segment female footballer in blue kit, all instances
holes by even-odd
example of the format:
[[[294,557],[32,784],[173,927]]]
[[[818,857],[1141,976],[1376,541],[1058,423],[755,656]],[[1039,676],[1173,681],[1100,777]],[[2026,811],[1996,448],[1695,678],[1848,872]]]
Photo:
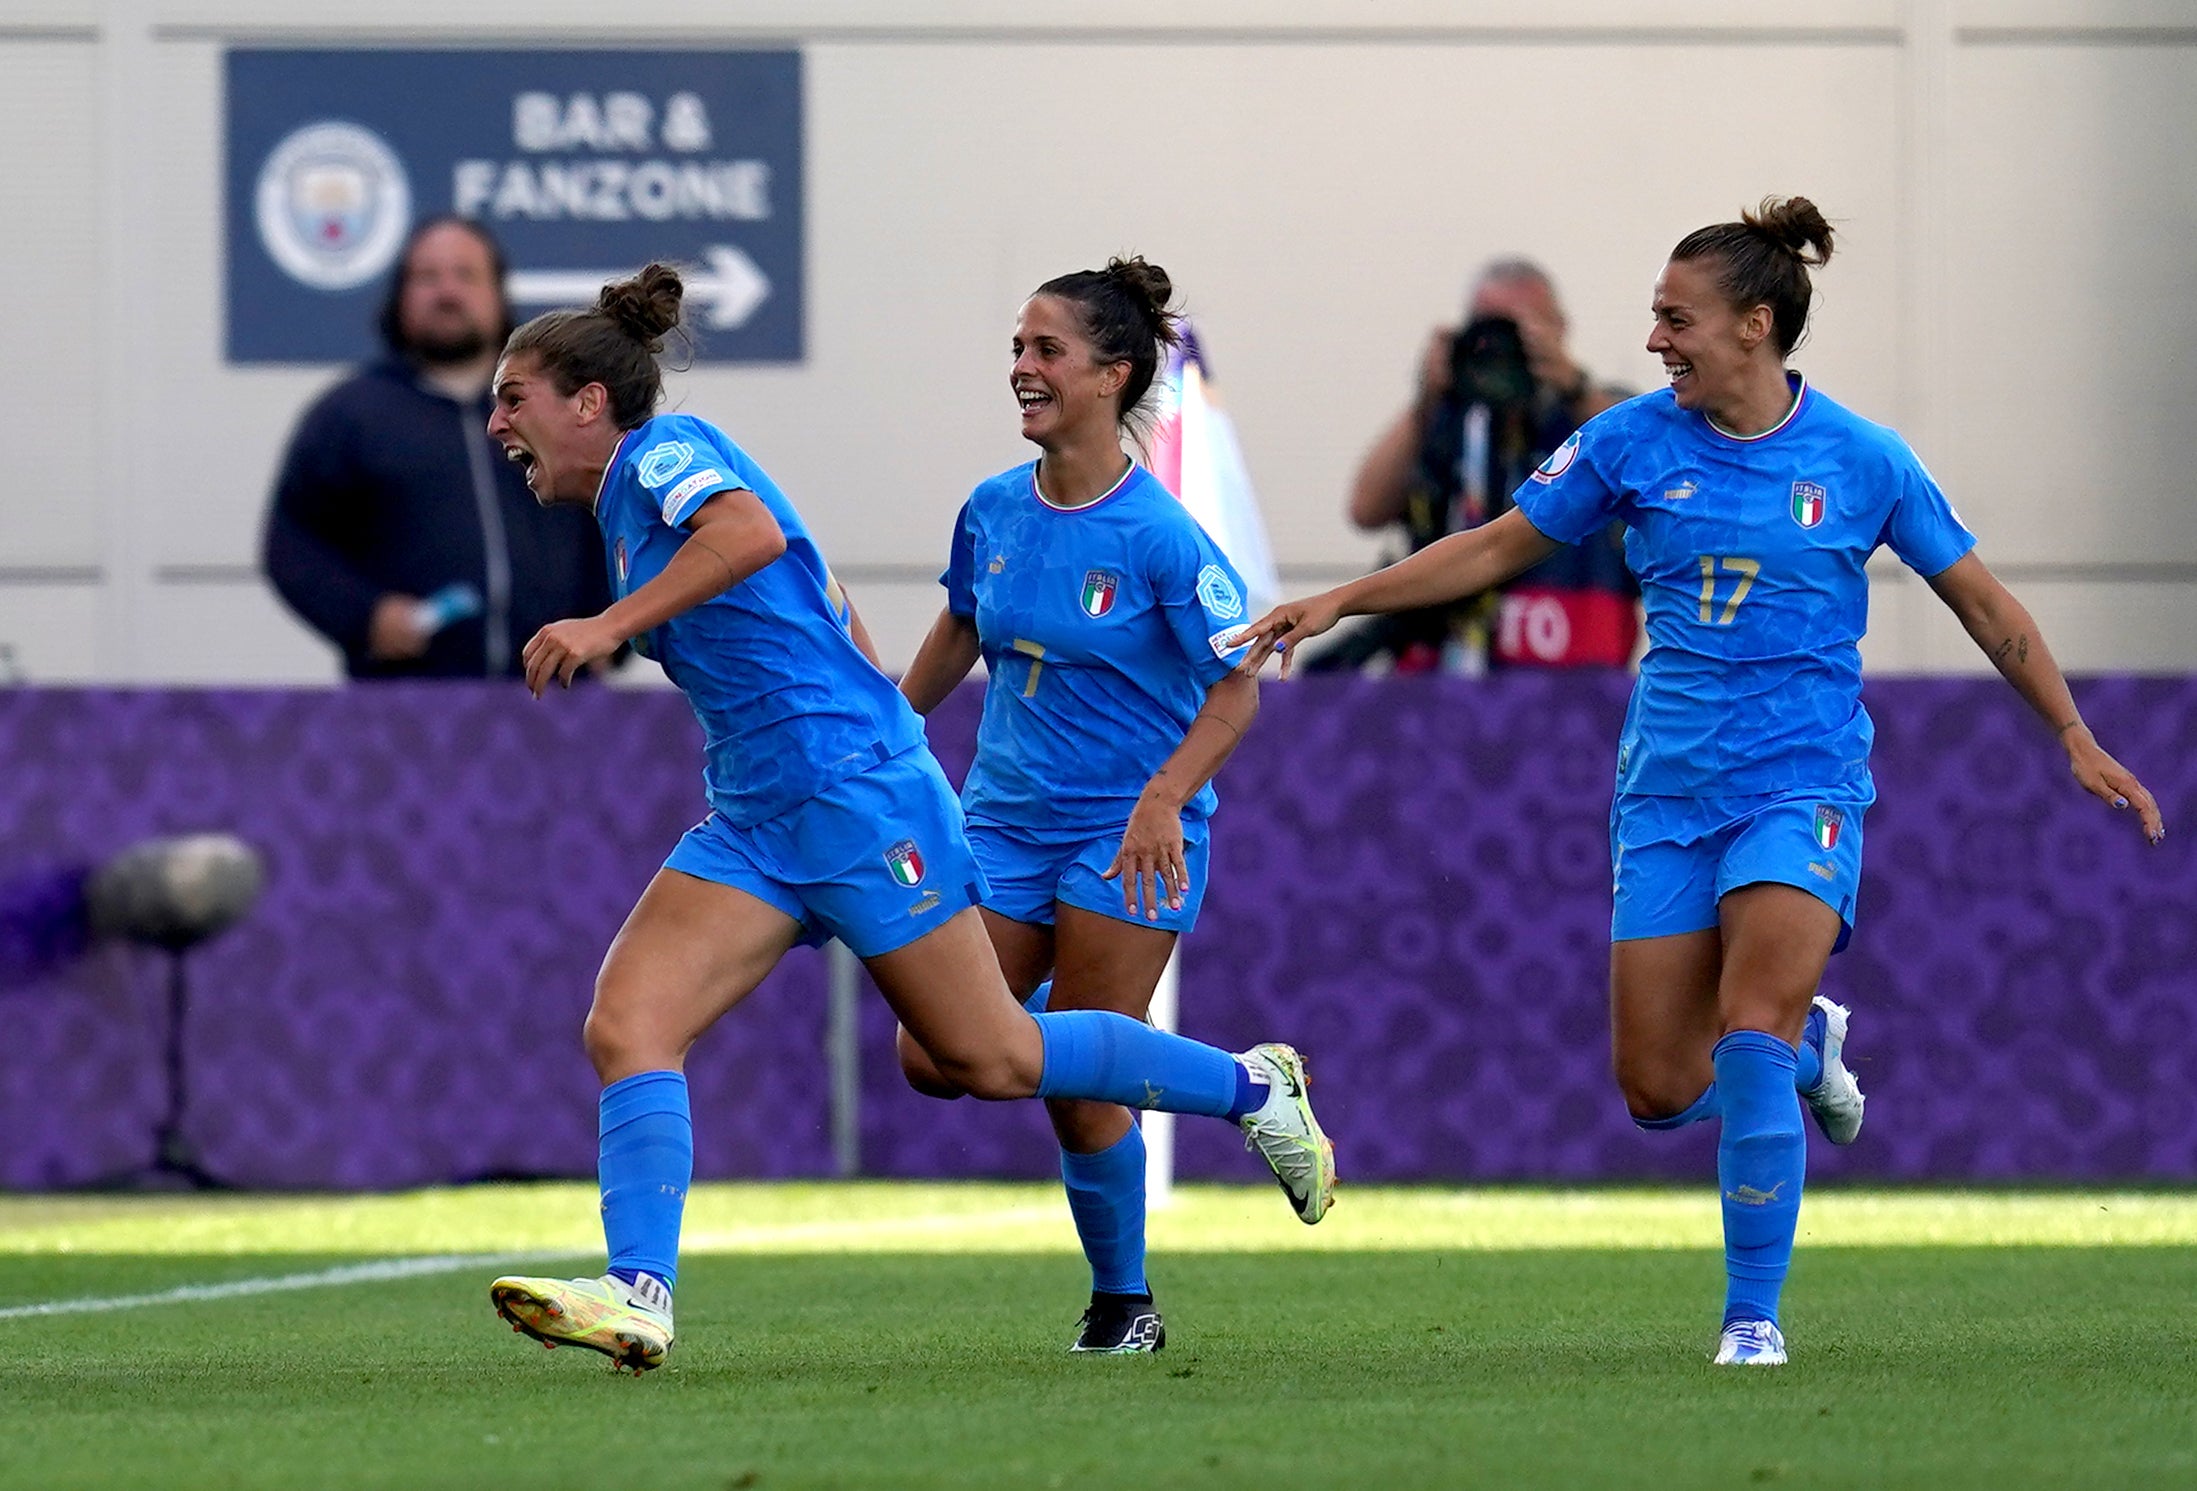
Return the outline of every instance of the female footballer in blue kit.
[[[1121,435],[1136,417],[1175,329],[1167,274],[1138,257],[1048,280],[1019,309],[1010,377],[1023,433],[1040,457],[979,484],[958,517],[946,575],[947,603],[900,685],[917,711],[928,714],[983,656],[989,668],[984,713],[963,798],[972,846],[989,887],[981,912],[1012,993],[1029,999],[1050,976],[1049,1009],[1106,1009],[1143,1019],[1178,936],[1194,925],[1206,880],[1210,782],[1257,714],[1256,676],[1236,671],[1244,591],[1237,573],[1182,504],[1124,451]],[[1166,1339],[1144,1269],[1145,1145],[1130,1111],[1117,1103],[1049,1101],[1072,1215],[1093,1271],[1093,1292],[1072,1351],[1114,1353],[1157,1351]],[[902,1064],[919,1090],[954,1097],[915,1040],[902,1033]],[[1302,1067],[1269,1078],[1302,1084]]]
[[[590,504],[605,534],[615,601],[602,614],[547,625],[523,649],[528,688],[537,695],[627,642],[659,662],[693,707],[704,732],[709,815],[680,841],[615,938],[598,976],[584,1044],[602,1082],[599,1171],[609,1268],[601,1279],[498,1278],[490,1293],[515,1328],[547,1343],[585,1345],[638,1372],[661,1364],[670,1345],[679,1226],[692,1168],[692,1130],[682,1063],[695,1040],[757,985],[796,942],[836,934],[862,959],[901,1023],[947,1081],[982,1098],[1077,1098],[1225,1117],[1240,1124],[1302,1210],[1324,1207],[1333,1169],[1288,1048],[1268,1046],[1240,1058],[1098,1009],[1030,1015],[1009,995],[976,907],[984,888],[954,797],[906,701],[858,647],[838,590],[798,514],[755,462],[718,428],[688,415],[659,416],[661,339],[677,325],[683,288],[675,269],[653,264],[634,279],[607,285],[594,309],[542,315],[512,334],[496,373],[490,431],[541,502]]]
[[[1873,729],[1860,701],[1859,639],[1866,621],[1868,555],[1885,544],[1928,581],[2004,676],[2054,730],[2079,784],[2118,809],[2133,809],[2152,842],[2165,832],[2152,795],[2092,738],[2031,615],[1993,576],[1931,476],[1896,433],[1844,410],[1785,367],[1807,324],[1811,268],[1828,259],[1833,230],[1809,201],[1791,197],[1686,236],[1656,282],[1649,350],[1662,358],[1671,384],[1593,418],[1517,491],[1517,512],[1323,595],[1281,606],[1256,623],[1256,659],[1325,631],[1344,615],[1405,610],[1482,591],[1619,518],[1646,601],[1650,642],[1621,737],[1611,831],[1615,889],[1612,964],[1613,1059],[1618,1083],[1638,1124],[1660,1130],[1720,1117],[1718,1165],[1729,1282],[1716,1363],[1777,1366],[1787,1359],[1777,1310],[1794,1238],[1805,1163],[1802,1099],[1832,1143],[1851,1143],[1862,1125],[1863,1095],[1842,1059],[1849,1013],[1814,991],[1853,923],[1864,814],[1874,796],[1867,760]]]

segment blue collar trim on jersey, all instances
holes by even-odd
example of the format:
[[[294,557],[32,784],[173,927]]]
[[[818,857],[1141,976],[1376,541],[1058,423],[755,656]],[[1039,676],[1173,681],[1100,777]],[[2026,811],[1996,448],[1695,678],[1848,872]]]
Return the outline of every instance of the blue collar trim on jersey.
[[[1741,435],[1725,429],[1704,413],[1704,420],[1712,431],[1720,437],[1740,443],[1754,443],[1769,439],[1792,424],[1801,411],[1808,389],[1804,374],[1794,372],[1788,374],[1788,383],[1793,392],[1792,401],[1785,415],[1772,427],[1751,435]]]
[[[1044,493],[1038,481],[1038,463],[1032,462],[1030,481],[1032,493],[1042,505],[1053,511],[1065,513],[1076,513],[1085,512],[1103,503],[1121,491],[1139,469],[1136,461],[1130,460],[1121,476],[1112,486],[1087,503],[1071,506],[1054,503]]]

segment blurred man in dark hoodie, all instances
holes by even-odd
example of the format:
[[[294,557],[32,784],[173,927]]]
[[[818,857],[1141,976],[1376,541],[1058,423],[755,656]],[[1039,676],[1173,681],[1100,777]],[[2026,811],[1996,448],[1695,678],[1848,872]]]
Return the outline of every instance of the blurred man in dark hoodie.
[[[542,625],[569,615],[594,613],[610,603],[599,529],[584,509],[543,509],[486,435],[489,379],[510,327],[501,250],[484,225],[444,215],[416,227],[397,268],[379,325],[389,355],[358,370],[311,405],[294,433],[272,496],[262,556],[271,583],[300,618],[339,648],[352,678],[520,676],[520,647]]]

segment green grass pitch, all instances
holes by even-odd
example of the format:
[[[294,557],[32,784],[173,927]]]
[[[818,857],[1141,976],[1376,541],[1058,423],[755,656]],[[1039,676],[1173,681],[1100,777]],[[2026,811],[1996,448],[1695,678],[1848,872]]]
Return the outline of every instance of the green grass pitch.
[[[484,1187],[383,1197],[43,1197],[0,1200],[0,1488],[797,1488],[1782,1486],[1865,1487],[2197,1486],[2197,1197],[2158,1193],[1811,1192],[1785,1314],[1792,1366],[1743,1374],[1707,1366],[1722,1287],[1714,1196],[1703,1192],[1351,1190],[1320,1228],[1301,1228],[1272,1189],[1188,1187],[1153,1221],[1153,1268],[1172,1339],[1157,1358],[1072,1359],[1063,1352],[1088,1284],[1057,1192],[1040,1186],[863,1184],[701,1186],[691,1200],[672,1363],[636,1381],[589,1352],[545,1352],[493,1318],[485,1285],[497,1271],[592,1272],[601,1266],[591,1187]],[[401,1276],[330,1283],[330,1269],[394,1270]]]

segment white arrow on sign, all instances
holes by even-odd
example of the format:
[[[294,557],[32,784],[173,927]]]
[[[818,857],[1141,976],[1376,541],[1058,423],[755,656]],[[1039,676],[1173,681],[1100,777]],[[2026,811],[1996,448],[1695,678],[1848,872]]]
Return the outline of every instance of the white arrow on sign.
[[[700,323],[710,329],[720,330],[742,326],[772,291],[770,281],[748,255],[732,245],[711,245],[702,252],[706,268],[701,272],[687,271],[684,276],[687,303],[707,306]],[[517,306],[576,306],[592,304],[604,284],[633,272],[627,270],[511,270],[506,281],[507,297]]]

